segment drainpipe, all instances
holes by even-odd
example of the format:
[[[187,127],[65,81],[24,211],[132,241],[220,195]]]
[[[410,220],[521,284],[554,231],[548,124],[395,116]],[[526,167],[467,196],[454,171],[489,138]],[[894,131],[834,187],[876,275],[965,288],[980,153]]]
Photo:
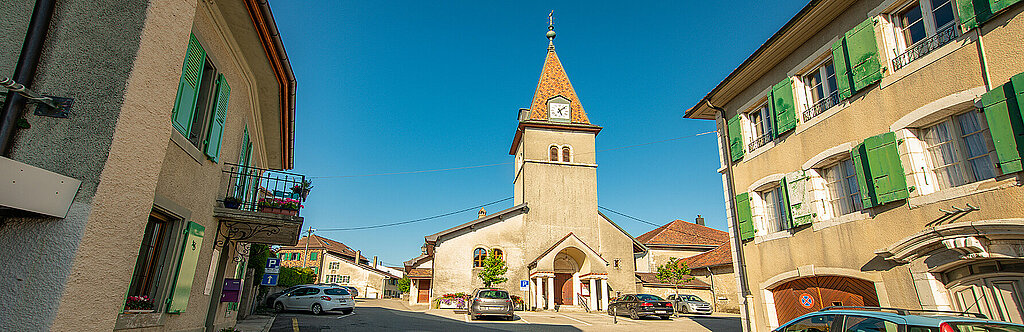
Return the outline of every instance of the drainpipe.
[[[37,0],[31,18],[20,55],[12,77],[13,80],[27,87],[31,86],[50,24],[56,0]],[[9,93],[0,111],[0,155],[8,156],[11,149],[13,137],[15,133],[17,120],[25,107],[25,98],[17,93]]]
[[[992,88],[991,78],[990,77],[984,50],[983,43],[982,32],[981,34],[982,27],[979,22],[979,26],[975,29],[977,36],[977,46],[983,78],[984,79],[987,90],[991,90]]]
[[[753,331],[751,316],[752,298],[747,281],[745,258],[742,248],[742,242],[737,217],[738,209],[735,204],[735,185],[732,172],[732,162],[729,157],[730,155],[728,140],[728,136],[726,131],[728,127],[725,121],[725,109],[712,105],[709,100],[705,99],[705,101],[710,108],[719,112],[721,121],[716,120],[716,127],[721,126],[720,150],[725,166],[726,185],[725,192],[727,196],[727,201],[730,202],[729,207],[733,212],[733,226],[730,235],[731,243],[737,264],[738,269],[736,269],[741,300],[741,325],[743,331]]]

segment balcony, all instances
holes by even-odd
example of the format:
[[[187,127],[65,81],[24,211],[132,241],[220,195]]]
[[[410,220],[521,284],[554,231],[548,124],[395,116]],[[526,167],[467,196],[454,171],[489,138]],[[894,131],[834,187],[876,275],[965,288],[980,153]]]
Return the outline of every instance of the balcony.
[[[959,35],[958,24],[949,24],[948,26],[940,30],[934,35],[920,41],[909,47],[902,53],[892,60],[892,67],[894,72],[904,67],[910,63],[928,54],[942,46],[956,39]]]
[[[773,140],[774,138],[773,132],[768,131],[748,144],[748,151],[752,151],[765,145]]]
[[[826,97],[818,100],[812,105],[806,107],[803,113],[803,121],[806,122],[812,118],[819,115],[838,104],[839,104],[840,100],[838,95],[838,91],[834,91]]]
[[[224,191],[214,208],[214,216],[221,221],[220,234],[225,240],[276,245],[294,245],[298,240],[304,218],[299,215],[310,186],[303,175],[227,163],[225,168],[222,183]]]

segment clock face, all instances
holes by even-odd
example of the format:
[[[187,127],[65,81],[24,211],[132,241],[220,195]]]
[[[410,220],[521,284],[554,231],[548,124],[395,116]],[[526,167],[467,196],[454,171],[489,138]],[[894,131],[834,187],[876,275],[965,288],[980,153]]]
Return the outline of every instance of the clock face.
[[[549,103],[549,110],[550,114],[549,117],[553,119],[570,119],[570,105],[561,103]]]

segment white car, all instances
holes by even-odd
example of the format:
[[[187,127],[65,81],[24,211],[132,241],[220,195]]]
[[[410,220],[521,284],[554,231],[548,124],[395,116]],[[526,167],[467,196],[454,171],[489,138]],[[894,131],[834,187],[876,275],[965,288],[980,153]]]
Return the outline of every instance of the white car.
[[[312,285],[298,288],[277,298],[274,307],[276,311],[281,312],[288,310],[308,310],[317,315],[329,311],[340,311],[344,314],[349,314],[355,309],[355,301],[353,297],[346,289],[333,286]]]

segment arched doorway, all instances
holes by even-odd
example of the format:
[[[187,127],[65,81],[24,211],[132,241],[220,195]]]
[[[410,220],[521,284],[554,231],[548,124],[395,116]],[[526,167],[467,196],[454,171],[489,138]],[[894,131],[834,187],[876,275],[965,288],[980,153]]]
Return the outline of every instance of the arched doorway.
[[[576,291],[579,288],[577,279],[583,262],[586,258],[585,254],[581,251],[575,248],[570,247],[562,250],[555,256],[554,263],[555,276],[554,280],[555,292],[554,296],[555,304],[560,305],[573,305]]]
[[[841,276],[811,276],[786,282],[771,290],[779,323],[787,322],[801,315],[819,310],[825,307],[837,305],[848,306],[879,306],[876,290],[873,283],[865,280]]]
[[[990,259],[963,265],[947,270],[941,274],[948,290],[950,298],[955,310],[985,314],[989,318],[1016,323],[1024,322],[1024,262],[1017,260],[998,260]]]

